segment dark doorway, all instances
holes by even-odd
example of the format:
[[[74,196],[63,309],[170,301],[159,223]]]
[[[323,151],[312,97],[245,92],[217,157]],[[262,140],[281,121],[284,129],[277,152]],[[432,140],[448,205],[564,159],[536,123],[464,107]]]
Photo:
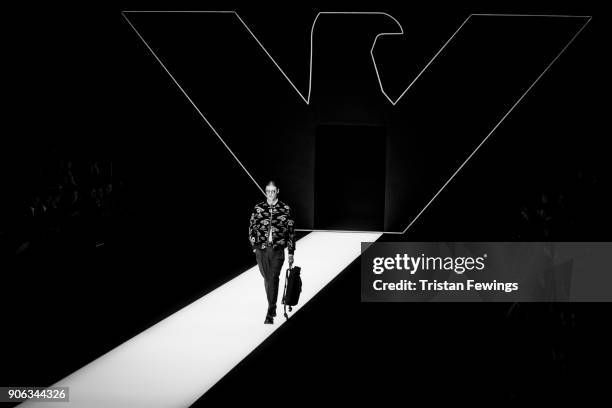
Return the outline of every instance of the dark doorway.
[[[314,229],[330,229],[376,231],[384,231],[386,156],[386,129],[382,126],[346,125],[322,125],[317,127],[315,145],[315,178],[314,197],[315,203],[314,218]]]

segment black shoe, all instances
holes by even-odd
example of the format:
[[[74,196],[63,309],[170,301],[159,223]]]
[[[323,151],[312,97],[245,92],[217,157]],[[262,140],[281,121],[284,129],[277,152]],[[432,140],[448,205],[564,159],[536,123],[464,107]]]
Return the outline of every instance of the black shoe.
[[[266,318],[264,322],[264,324],[273,324],[273,317],[269,315],[267,316],[266,317]]]

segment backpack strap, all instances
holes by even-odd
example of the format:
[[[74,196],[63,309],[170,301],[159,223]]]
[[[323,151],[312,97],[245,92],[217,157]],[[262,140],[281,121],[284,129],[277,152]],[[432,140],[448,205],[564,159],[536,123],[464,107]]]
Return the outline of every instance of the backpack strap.
[[[287,308],[286,301],[286,297],[287,285],[289,274],[290,268],[287,268],[286,274],[285,281],[283,296],[284,318],[288,319]]]

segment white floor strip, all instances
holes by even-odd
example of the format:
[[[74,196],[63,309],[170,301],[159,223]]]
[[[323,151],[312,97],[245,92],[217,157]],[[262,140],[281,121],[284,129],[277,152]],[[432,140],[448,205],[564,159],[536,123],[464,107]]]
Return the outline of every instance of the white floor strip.
[[[274,325],[263,325],[267,304],[262,276],[256,266],[78,370],[53,386],[69,386],[70,403],[27,401],[19,406],[46,407],[114,407],[187,407],[192,404],[279,327],[285,321],[280,303],[287,264],[281,272],[278,314]],[[313,232],[297,242],[295,264],[302,267],[303,289],[299,305],[294,312],[311,299],[339,273],[360,255],[360,242],[373,242],[380,237],[380,233],[357,233]]]

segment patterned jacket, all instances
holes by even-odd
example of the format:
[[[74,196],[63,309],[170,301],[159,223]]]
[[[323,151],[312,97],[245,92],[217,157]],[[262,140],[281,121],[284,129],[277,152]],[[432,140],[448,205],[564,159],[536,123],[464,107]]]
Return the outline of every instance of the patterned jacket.
[[[289,206],[277,199],[276,204],[272,205],[268,204],[267,201],[262,201],[255,206],[250,218],[249,231],[249,239],[252,248],[265,248],[268,244],[268,239],[271,227],[272,229],[272,246],[276,248],[287,248],[289,254],[293,254],[295,250],[294,220]]]

